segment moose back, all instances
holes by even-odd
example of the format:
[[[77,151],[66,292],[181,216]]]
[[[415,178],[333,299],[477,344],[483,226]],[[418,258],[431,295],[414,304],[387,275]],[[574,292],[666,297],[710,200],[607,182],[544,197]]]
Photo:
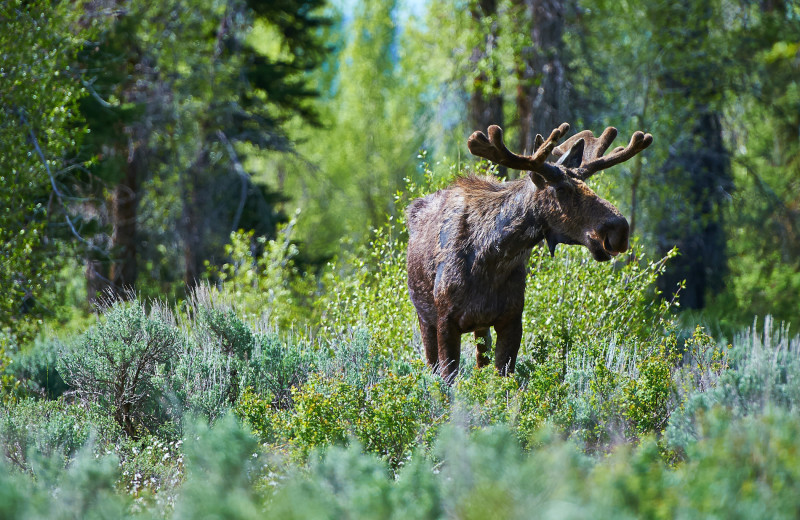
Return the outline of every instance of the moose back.
[[[427,363],[451,383],[458,371],[461,334],[473,331],[477,344],[477,366],[488,365],[491,345],[490,326],[496,331],[495,366],[504,376],[514,371],[522,335],[522,314],[527,266],[533,246],[545,239],[552,256],[558,244],[579,244],[588,248],[595,260],[606,261],[628,249],[629,225],[617,208],[593,192],[584,182],[593,174],[629,159],[652,144],[653,136],[636,131],[628,144],[603,156],[618,132],[610,126],[597,138],[588,129],[571,137],[558,147],[558,142],[568,131],[569,125],[564,123],[545,140],[537,134],[533,156],[515,155],[504,146],[502,128],[493,125],[488,128],[488,136],[476,131],[467,142],[472,154],[508,168],[529,171],[528,175],[505,183],[473,176],[460,178],[448,188],[412,202],[407,211],[409,238],[407,263],[410,297],[417,311]],[[545,162],[551,156],[557,159],[555,163]]]

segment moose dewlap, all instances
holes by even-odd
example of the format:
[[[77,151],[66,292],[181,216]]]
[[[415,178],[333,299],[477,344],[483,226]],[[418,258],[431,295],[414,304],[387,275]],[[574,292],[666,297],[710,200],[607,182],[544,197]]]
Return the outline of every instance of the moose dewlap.
[[[605,261],[628,249],[629,224],[616,207],[593,192],[584,182],[594,173],[628,160],[651,144],[653,136],[636,131],[628,144],[603,155],[617,135],[616,129],[609,127],[597,139],[588,129],[555,146],[570,128],[565,122],[545,140],[537,134],[533,156],[512,154],[504,145],[502,129],[494,125],[489,127],[488,136],[476,131],[467,142],[472,154],[509,168],[529,171],[528,175],[502,184],[490,178],[468,177],[458,179],[448,188],[412,202],[407,210],[409,237],[407,263],[410,297],[417,311],[427,363],[450,382],[458,372],[461,333],[474,332],[477,343],[477,364],[481,368],[489,363],[488,354],[491,344],[490,326],[496,331],[495,366],[504,376],[513,372],[521,340],[526,267],[533,247],[545,239],[552,255],[558,243],[579,244],[588,248],[595,260]],[[545,162],[550,155],[557,159],[555,163]]]

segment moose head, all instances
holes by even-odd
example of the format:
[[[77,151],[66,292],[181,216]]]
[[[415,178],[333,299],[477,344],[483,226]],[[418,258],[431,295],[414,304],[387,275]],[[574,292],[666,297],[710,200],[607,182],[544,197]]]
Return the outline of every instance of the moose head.
[[[616,129],[609,127],[597,138],[588,130],[577,133],[558,147],[558,142],[570,129],[566,122],[551,132],[547,140],[537,135],[532,156],[516,155],[506,148],[501,127],[488,127],[488,137],[478,130],[469,137],[468,148],[472,154],[509,168],[528,171],[529,175],[505,183],[473,176],[460,178],[450,187],[412,202],[407,210],[409,234],[407,265],[410,296],[418,315],[427,362],[450,382],[458,373],[461,333],[474,332],[477,342],[477,365],[486,366],[491,345],[490,327],[494,327],[497,337],[494,364],[503,375],[513,372],[521,340],[526,268],[533,246],[545,240],[552,256],[558,243],[585,245],[596,261],[606,261],[628,249],[629,223],[614,206],[591,190],[585,182],[591,175],[627,160],[648,147],[654,141],[650,134],[635,132],[627,146],[615,148],[610,154],[604,155],[617,135]],[[556,162],[545,162],[552,155]]]
[[[610,126],[596,139],[589,129],[576,134],[559,146],[555,146],[559,139],[569,131],[569,124],[564,123],[553,131],[545,142],[539,133],[534,142],[535,150],[532,156],[516,155],[507,149],[503,141],[503,130],[494,124],[488,128],[489,138],[479,131],[474,132],[468,140],[468,147],[471,153],[512,169],[527,170],[532,181],[542,192],[539,201],[544,206],[548,227],[545,237],[552,256],[558,243],[581,244],[587,247],[596,261],[606,261],[627,249],[629,228],[627,221],[614,206],[596,195],[584,182],[593,174],[627,160],[646,148],[652,143],[652,135],[638,131],[634,133],[627,147],[618,147],[607,156],[603,156],[617,135],[617,130]],[[558,159],[554,164],[544,162],[551,154]]]

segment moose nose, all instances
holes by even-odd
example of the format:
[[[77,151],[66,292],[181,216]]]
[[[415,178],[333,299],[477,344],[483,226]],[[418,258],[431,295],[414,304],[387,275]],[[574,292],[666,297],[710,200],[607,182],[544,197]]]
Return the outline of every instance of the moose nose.
[[[621,253],[626,251],[629,246],[629,225],[626,219],[622,216],[613,218],[606,222],[600,231],[600,236],[603,237],[603,245],[607,251],[615,253]]]

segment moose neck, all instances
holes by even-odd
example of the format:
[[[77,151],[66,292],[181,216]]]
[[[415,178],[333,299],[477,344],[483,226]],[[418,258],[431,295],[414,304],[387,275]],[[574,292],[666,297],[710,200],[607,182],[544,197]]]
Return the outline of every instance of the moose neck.
[[[486,190],[483,195],[474,197],[470,213],[472,242],[476,256],[476,266],[482,265],[493,270],[504,270],[526,264],[532,248],[544,238],[547,225],[544,218],[541,198],[542,192],[538,190],[529,177],[525,177],[499,185],[493,186],[494,190]]]

